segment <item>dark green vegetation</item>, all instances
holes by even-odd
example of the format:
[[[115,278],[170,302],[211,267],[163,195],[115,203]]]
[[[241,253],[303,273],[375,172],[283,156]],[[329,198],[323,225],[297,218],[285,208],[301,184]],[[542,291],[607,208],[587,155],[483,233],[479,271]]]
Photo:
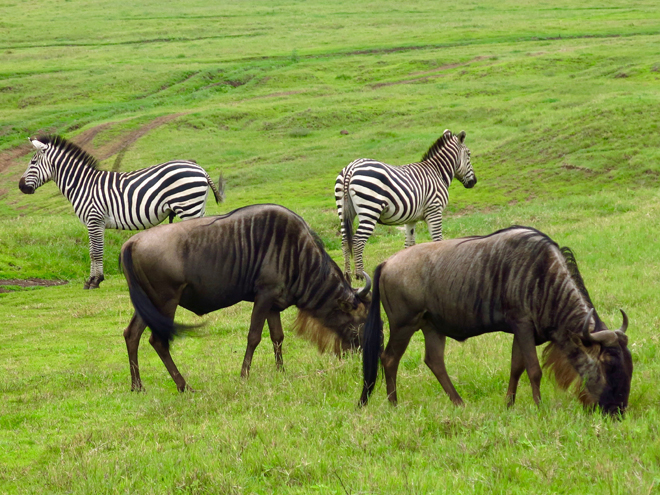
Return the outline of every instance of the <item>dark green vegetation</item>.
[[[222,7],[201,3],[71,1],[4,2],[0,11],[0,279],[30,278],[67,279],[70,285],[0,294],[0,318],[4,323],[0,352],[0,492],[135,493],[655,493],[660,483],[660,430],[657,353],[659,316],[660,142],[660,8],[656,1],[622,2],[385,2],[222,2]],[[355,409],[361,387],[360,358],[322,356],[290,331],[295,312],[285,313],[284,374],[276,374],[268,337],[257,350],[249,381],[238,379],[251,308],[245,303],[204,318],[209,324],[173,345],[174,358],[197,393],[180,395],[144,337],[140,357],[147,394],[132,394],[122,333],[132,313],[125,282],[116,267],[118,249],[131,233],[106,231],[106,281],[98,292],[81,290],[89,266],[86,232],[53,183],[25,197],[16,185],[29,160],[26,136],[53,131],[77,140],[102,160],[103,167],[128,170],[176,158],[195,159],[215,178],[221,170],[228,181],[226,204],[208,207],[210,215],[255,202],[278,202],[297,211],[319,232],[336,261],[342,258],[331,188],[338,171],[355,157],[373,157],[396,165],[418,160],[444,129],[465,130],[479,184],[471,191],[452,185],[444,232],[447,237],[487,232],[515,223],[535,226],[574,250],[590,293],[605,322],[618,328],[622,306],[631,318],[629,333],[635,366],[629,412],[622,423],[583,412],[576,399],[542,380],[543,407],[535,409],[525,377],[514,410],[504,408],[511,338],[500,334],[448,345],[447,368],[468,407],[455,410],[424,364],[421,336],[416,337],[401,362],[398,408],[389,408],[381,383],[367,409]],[[368,270],[404,245],[403,231],[378,226],[365,251]],[[200,320],[181,310],[178,319],[191,323]]]

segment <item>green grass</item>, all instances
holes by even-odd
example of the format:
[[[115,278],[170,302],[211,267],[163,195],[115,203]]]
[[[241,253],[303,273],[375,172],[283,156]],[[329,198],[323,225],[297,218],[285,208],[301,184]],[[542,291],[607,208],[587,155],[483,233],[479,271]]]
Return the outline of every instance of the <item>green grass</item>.
[[[0,362],[0,493],[657,493],[660,489],[658,325],[660,273],[660,147],[658,106],[660,81],[660,8],[656,2],[509,2],[304,2],[142,3],[67,1],[3,3],[0,13],[0,278],[69,279],[69,285],[0,294],[0,318],[4,323]],[[620,325],[619,307],[630,315],[629,339],[635,365],[629,411],[622,423],[584,412],[575,398],[557,389],[547,376],[542,381],[543,406],[535,408],[527,379],[522,379],[516,407],[504,408],[512,337],[500,333],[448,344],[447,368],[467,407],[456,410],[424,364],[422,335],[416,335],[400,366],[398,408],[388,406],[382,382],[365,410],[355,408],[361,388],[361,358],[323,356],[290,331],[296,311],[285,311],[284,373],[276,373],[267,334],[256,352],[250,379],[239,379],[250,311],[247,302],[204,317],[206,325],[174,343],[172,356],[196,393],[180,395],[145,336],[139,357],[146,394],[132,394],[123,331],[133,313],[124,280],[117,267],[117,254],[130,232],[106,231],[105,281],[99,291],[81,290],[90,269],[86,231],[53,183],[26,197],[16,187],[29,159],[26,136],[53,131],[72,139],[98,131],[86,145],[111,170],[124,143],[128,145],[120,169],[129,170],[176,158],[195,159],[215,177],[222,172],[227,180],[227,202],[207,206],[210,215],[258,202],[278,202],[300,213],[321,236],[334,260],[342,260],[332,190],[337,172],[356,157],[373,157],[396,165],[418,160],[444,129],[465,130],[479,184],[469,191],[454,183],[444,224],[445,237],[487,233],[512,224],[532,225],[573,249],[600,316],[611,326]],[[404,246],[401,229],[379,226],[364,252],[368,270]],[[189,323],[201,321],[182,309],[176,318]],[[146,127],[162,116],[173,117],[147,131]],[[419,229],[418,241],[430,241],[425,228]]]

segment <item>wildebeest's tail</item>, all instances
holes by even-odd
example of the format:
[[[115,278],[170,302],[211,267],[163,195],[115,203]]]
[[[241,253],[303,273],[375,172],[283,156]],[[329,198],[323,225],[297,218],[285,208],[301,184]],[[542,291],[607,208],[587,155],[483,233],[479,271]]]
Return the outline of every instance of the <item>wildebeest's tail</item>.
[[[383,324],[380,315],[380,290],[379,283],[381,271],[385,264],[383,261],[376,269],[374,275],[373,287],[371,304],[364,329],[363,338],[363,375],[364,383],[363,390],[359,405],[366,405],[371,394],[374,388],[378,373],[378,367],[383,337]]]
[[[213,191],[216,203],[220,203],[224,201],[225,197],[224,189],[225,187],[226,181],[220,173],[217,187],[208,174],[207,172],[206,175],[209,186]]]
[[[149,327],[155,336],[164,344],[166,348],[169,348],[169,342],[172,341],[179,331],[188,327],[176,324],[173,320],[163,315],[153,303],[140,284],[140,280],[135,268],[132,256],[132,248],[133,244],[129,242],[122,249],[120,256],[120,262],[127,281],[131,300],[137,313]]]

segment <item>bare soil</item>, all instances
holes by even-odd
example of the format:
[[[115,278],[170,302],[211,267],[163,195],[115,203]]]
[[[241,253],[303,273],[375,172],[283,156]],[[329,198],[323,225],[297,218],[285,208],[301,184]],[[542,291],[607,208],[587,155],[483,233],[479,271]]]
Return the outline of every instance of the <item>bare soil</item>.
[[[68,284],[68,280],[48,280],[33,278],[27,279],[0,279],[0,293],[6,293],[15,291],[10,287],[15,287],[17,286],[22,288],[31,287],[48,287]]]

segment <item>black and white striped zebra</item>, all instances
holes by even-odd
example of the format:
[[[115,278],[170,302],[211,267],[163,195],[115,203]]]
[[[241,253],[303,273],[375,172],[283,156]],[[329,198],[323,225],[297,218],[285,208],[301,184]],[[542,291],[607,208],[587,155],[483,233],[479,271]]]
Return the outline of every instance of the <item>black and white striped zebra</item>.
[[[339,216],[341,221],[342,247],[346,276],[350,282],[350,255],[354,254],[356,278],[363,279],[363,249],[377,222],[387,225],[405,225],[406,231],[405,248],[415,244],[415,223],[423,219],[427,222],[431,236],[434,241],[442,240],[442,213],[448,202],[448,188],[455,175],[466,188],[472,188],[477,181],[470,159],[470,151],[464,144],[466,134],[464,130],[456,136],[447,129],[423,156],[421,162],[400,166],[391,166],[375,160],[362,158],[354,161],[342,170],[335,183],[335,197]],[[353,219],[358,216],[359,225],[353,239]]]
[[[175,215],[182,219],[196,218],[204,216],[209,186],[213,192],[217,203],[224,200],[224,184],[221,177],[218,189],[204,169],[192,161],[177,160],[126,173],[98,170],[98,160],[77,145],[59,136],[44,136],[31,139],[36,151],[19,182],[19,189],[26,194],[33,194],[37,188],[52,179],[66,198],[70,201],[78,217],[88,230],[91,264],[90,277],[84,284],[85,289],[98,287],[103,279],[103,249],[105,228],[124,230],[142,230],[157,225],[169,216],[171,223]]]

